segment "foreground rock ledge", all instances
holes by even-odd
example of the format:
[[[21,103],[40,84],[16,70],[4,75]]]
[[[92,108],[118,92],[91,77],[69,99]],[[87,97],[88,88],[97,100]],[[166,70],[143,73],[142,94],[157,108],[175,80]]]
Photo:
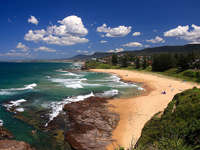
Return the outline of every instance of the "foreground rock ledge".
[[[71,129],[67,132],[65,136],[65,140],[70,143],[73,148],[76,149],[82,150],[83,149],[91,150],[98,149],[104,150],[106,146],[110,145],[112,140],[111,137],[113,131],[116,127],[118,122],[119,122],[119,115],[116,113],[112,112],[107,108],[109,107],[113,107],[108,105],[107,100],[111,98],[108,98],[90,97],[83,101],[66,104],[63,109],[68,114],[70,122],[71,122]]]
[[[31,146],[32,145],[26,143],[22,141],[8,140],[0,140],[0,149],[3,150],[37,150]]]

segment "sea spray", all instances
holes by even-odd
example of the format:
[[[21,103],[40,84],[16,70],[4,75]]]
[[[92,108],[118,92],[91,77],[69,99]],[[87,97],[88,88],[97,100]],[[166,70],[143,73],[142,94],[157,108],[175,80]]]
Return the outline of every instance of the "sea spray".
[[[4,103],[3,106],[7,108],[8,111],[11,111],[11,108],[19,106],[21,103],[26,102],[26,100],[24,99],[19,99],[21,100],[11,101],[8,103]],[[21,112],[25,110],[22,108],[16,108],[15,110]]]
[[[53,118],[57,117],[59,114],[63,109],[64,105],[69,103],[74,102],[81,101],[89,97],[94,96],[93,92],[89,93],[91,94],[86,95],[82,95],[71,97],[68,98],[63,100],[64,101],[58,102],[53,102],[51,103],[52,107],[51,113],[49,115],[49,120],[45,125],[45,127],[49,125],[47,124],[54,119]]]

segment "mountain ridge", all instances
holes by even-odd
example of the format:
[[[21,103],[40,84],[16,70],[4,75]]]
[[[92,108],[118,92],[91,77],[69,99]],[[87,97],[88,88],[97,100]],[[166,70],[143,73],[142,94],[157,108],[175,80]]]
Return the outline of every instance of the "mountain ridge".
[[[193,51],[199,55],[200,55],[200,44],[186,44],[188,45],[172,46],[164,46],[148,48],[145,48],[141,50],[125,51],[117,53],[115,54],[122,54],[129,53],[137,55],[148,55],[152,56],[155,53],[165,53],[169,52],[173,54],[176,53],[181,53],[186,54],[190,51]],[[67,59],[69,60],[88,60],[94,58],[99,58],[111,55],[114,53],[104,52],[95,52],[94,54],[90,55],[79,54],[74,56],[70,58]]]

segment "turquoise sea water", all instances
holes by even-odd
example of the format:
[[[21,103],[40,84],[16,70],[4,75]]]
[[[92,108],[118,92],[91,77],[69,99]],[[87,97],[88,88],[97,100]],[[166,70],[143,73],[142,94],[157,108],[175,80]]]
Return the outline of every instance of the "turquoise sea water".
[[[67,103],[83,100],[88,97],[93,96],[115,96],[117,97],[131,95],[133,89],[135,92],[143,90],[142,88],[137,85],[125,83],[121,82],[119,77],[110,74],[102,73],[79,71],[74,71],[70,72],[61,70],[64,69],[77,69],[81,67],[81,64],[77,63],[0,63],[0,120],[2,120],[4,126],[8,129],[15,135],[15,139],[24,141],[29,143],[33,146],[40,149],[46,145],[41,142],[41,138],[48,138],[48,132],[37,131],[37,135],[34,135],[30,132],[35,129],[30,125],[14,117],[16,114],[9,111],[12,106],[15,106],[17,111],[25,113],[27,110],[31,112],[45,111],[47,112],[48,120],[44,120],[43,126],[47,126],[49,122],[60,113],[62,113],[62,107]],[[6,104],[5,102],[10,102],[10,104]]]

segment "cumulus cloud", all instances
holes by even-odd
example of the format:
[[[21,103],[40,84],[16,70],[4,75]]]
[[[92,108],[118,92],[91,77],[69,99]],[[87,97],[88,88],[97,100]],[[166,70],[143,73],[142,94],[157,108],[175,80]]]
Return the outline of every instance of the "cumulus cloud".
[[[103,32],[107,34],[104,36],[109,37],[123,37],[127,35],[127,34],[131,32],[131,28],[133,27],[129,26],[130,27],[121,26],[113,28],[107,27],[108,26],[104,23],[102,26],[97,28],[98,33],[99,32]],[[102,35],[101,36],[102,38]]]
[[[146,40],[146,42],[157,43],[164,43],[166,41],[164,39],[158,36],[157,35],[155,39]]]
[[[26,52],[27,52],[29,48],[29,47],[26,46],[20,42],[19,42],[17,46],[15,47],[22,50],[19,51]]]
[[[62,24],[59,26],[53,25],[49,27],[48,27],[46,31],[44,29],[38,30],[29,30],[27,34],[26,32],[24,39],[28,41],[33,41],[35,42],[42,41],[49,44],[55,44],[63,46],[66,45],[73,45],[77,43],[85,43],[89,41],[88,39],[84,38],[82,38],[82,36],[86,36],[88,33],[88,31],[84,26],[82,22],[81,18],[73,15],[65,18],[61,21],[58,21],[58,23]]]
[[[41,51],[52,52],[56,52],[58,51],[51,48],[48,48],[44,46],[43,47],[35,48],[34,51]]]
[[[134,36],[138,36],[142,34],[139,32],[135,32],[131,35]]]
[[[157,32],[156,28],[154,31],[155,32]]]
[[[28,22],[29,22],[33,24],[38,25],[38,21],[34,16],[30,15],[31,18],[28,18]]]
[[[88,51],[83,51],[79,50],[75,52],[79,52],[88,53]]]
[[[107,43],[107,41],[103,41],[103,40],[99,43]]]
[[[145,45],[145,47],[150,47],[150,45]]]
[[[199,43],[200,41],[200,26],[195,26],[197,25],[192,24],[193,30],[187,31],[189,30],[189,26],[188,25],[184,26],[178,26],[177,28],[169,30],[169,31],[164,32],[164,36],[167,37],[178,37],[182,39],[184,39],[188,41],[192,41],[194,43]]]
[[[141,43],[137,42],[132,42],[125,44],[122,46],[133,47],[143,47],[143,45]]]
[[[48,27],[47,31],[51,34],[53,34],[61,36],[80,36],[78,37],[84,36],[88,34],[88,30],[86,28],[85,29],[83,24],[81,19],[82,18],[80,18],[76,16],[72,15],[73,16],[69,16],[65,18],[61,21],[59,21],[57,22],[61,24],[61,25],[57,27],[56,25],[49,27]]]
[[[110,51],[106,51],[109,53],[114,53],[115,50],[108,50]]]
[[[124,51],[124,49],[122,48],[116,48],[116,53]]]

